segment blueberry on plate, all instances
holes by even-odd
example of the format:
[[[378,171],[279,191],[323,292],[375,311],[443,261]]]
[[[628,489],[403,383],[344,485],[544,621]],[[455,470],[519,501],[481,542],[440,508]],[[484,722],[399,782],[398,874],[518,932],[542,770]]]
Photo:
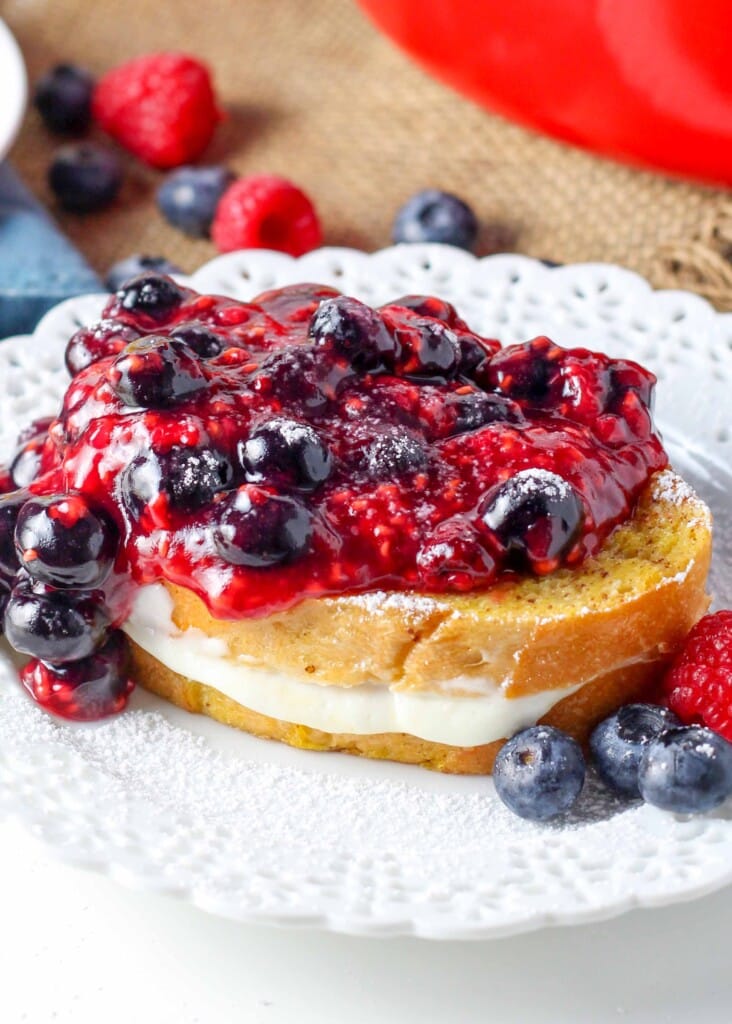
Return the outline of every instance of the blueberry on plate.
[[[113,524],[103,513],[92,510],[81,495],[59,494],[48,496],[33,496],[20,508],[15,529],[16,550],[21,564],[33,578],[55,587],[67,587],[81,589],[93,589],[100,586],[110,573],[116,553],[117,532]]]
[[[59,150],[51,163],[48,173],[48,185],[62,208],[70,212],[85,213],[97,211],[107,206],[117,197],[122,181],[122,172],[120,164],[114,153],[96,144],[86,142],[65,146]]]
[[[277,487],[292,488],[308,491],[315,489],[327,479],[332,469],[332,458],[329,450],[317,432],[311,425],[283,417],[274,417],[255,428],[248,438],[238,443],[239,459],[249,481],[256,483],[267,483]]]
[[[425,469],[429,460],[428,451],[421,436],[403,427],[383,425],[365,445],[359,454],[359,466],[371,480],[389,480]]]
[[[21,580],[12,590],[5,611],[5,636],[15,650],[49,662],[60,663],[82,659],[93,653],[102,642],[109,624],[106,616],[98,604],[84,594],[56,591]]]
[[[34,103],[48,129],[59,134],[69,134],[82,133],[89,127],[91,120],[91,108],[94,80],[90,73],[84,69],[74,65],[64,63],[54,67],[39,80],[35,90]]]
[[[503,746],[496,759],[493,771],[493,778],[497,794],[510,810],[522,818],[540,821],[550,819],[566,812],[574,805],[583,787],[585,778],[585,761],[580,746],[574,739],[554,727],[537,725],[518,733]]]
[[[640,794],[646,802],[660,808],[682,814],[703,813],[721,805],[732,793],[732,744],[706,727],[693,725],[665,731],[647,746],[642,757],[638,774]]]
[[[157,200],[160,211],[170,224],[187,234],[196,237],[207,237],[221,196],[236,178],[234,173],[222,166],[207,166],[199,167],[185,166],[171,172],[158,189]]]
[[[37,659],[31,660],[20,672],[21,682],[33,698],[48,711],[73,721],[94,721],[123,710],[133,686],[126,672],[128,653],[125,637],[120,631],[113,631],[103,646],[83,659],[56,665]]]
[[[304,506],[292,498],[272,494],[253,485],[245,485],[221,503],[217,510],[218,520],[213,529],[213,541],[222,558],[233,564],[254,568],[261,568],[289,561],[305,553],[309,547],[312,534],[311,518]]]
[[[131,279],[147,272],[163,275],[169,275],[182,273],[181,268],[164,257],[134,254],[117,262],[110,267],[105,278],[105,286],[109,292],[117,292],[125,286]]]
[[[415,194],[398,211],[392,228],[392,240],[396,243],[417,243],[432,242],[448,244],[472,251],[475,244],[478,228],[476,216],[470,207],[461,199],[450,193],[434,189],[426,189]]]
[[[590,737],[590,749],[599,775],[609,788],[634,799],[640,797],[638,775],[641,758],[649,744],[664,732],[680,725],[680,721],[669,709],[649,704],[638,703],[625,706],[596,726]]]

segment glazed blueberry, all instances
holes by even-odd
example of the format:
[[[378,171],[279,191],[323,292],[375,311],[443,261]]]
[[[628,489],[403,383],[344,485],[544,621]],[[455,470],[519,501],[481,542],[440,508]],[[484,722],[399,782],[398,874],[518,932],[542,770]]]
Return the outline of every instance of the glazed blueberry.
[[[595,728],[590,737],[590,749],[599,775],[610,788],[624,795],[634,798],[640,797],[638,778],[640,761],[648,745],[662,733],[681,724],[678,719],[669,709],[649,704],[632,704],[621,708]]]
[[[54,663],[63,663],[87,657],[101,644],[108,626],[108,620],[98,605],[83,594],[55,591],[32,585],[26,580],[22,580],[12,589],[5,612],[5,636],[14,650]]]
[[[14,540],[16,523],[20,509],[25,504],[29,497],[29,492],[24,489],[0,495],[0,580],[8,581],[14,578],[20,566]]]
[[[108,291],[115,293],[124,288],[133,278],[149,273],[160,275],[170,275],[183,273],[181,268],[164,257],[134,254],[113,264],[107,272],[105,279],[105,285]]]
[[[164,453],[148,453],[136,456],[120,476],[120,492],[124,505],[136,518],[145,506],[155,501],[159,494],[165,493],[173,508],[183,511],[193,512],[209,504],[217,493],[227,489],[231,484],[233,473],[231,465],[224,455],[213,448],[176,446]]]
[[[517,734],[503,746],[496,759],[493,771],[493,779],[497,794],[510,810],[522,818],[539,821],[547,820],[569,811],[576,801],[584,785],[585,773],[585,761],[579,744],[569,736],[556,728],[540,725],[531,727]]]
[[[116,297],[121,309],[147,318],[158,323],[165,321],[176,311],[183,301],[184,294],[171,278],[157,273],[145,272],[127,281],[117,290]]]
[[[427,318],[419,318],[411,321],[408,327],[397,329],[396,337],[402,348],[402,352],[398,367],[399,376],[418,379],[435,377],[444,380],[449,379],[456,374],[461,360],[461,350],[456,334],[440,322]]]
[[[94,80],[90,73],[84,69],[70,64],[59,64],[53,68],[38,81],[35,91],[34,103],[48,129],[59,134],[70,134],[81,133],[89,127],[91,120],[91,104],[94,85]]]
[[[387,480],[410,473],[414,473],[424,469],[428,463],[428,454],[425,444],[419,436],[402,427],[384,427],[375,433],[372,440],[366,444],[360,456],[360,465],[370,479],[377,480]]]
[[[523,419],[520,409],[516,404],[503,396],[475,390],[465,393],[456,393],[449,398],[446,404],[452,409],[455,417],[452,434],[459,434],[477,430],[491,423],[520,423]]]
[[[119,354],[127,345],[140,337],[140,333],[134,328],[109,320],[103,320],[96,324],[79,329],[71,338],[66,348],[65,357],[66,366],[71,376],[75,376],[90,365],[108,356]]]
[[[183,342],[200,358],[212,358],[221,353],[228,345],[226,338],[222,334],[218,334],[202,324],[194,323],[184,323],[174,328],[170,333],[170,338],[175,338]]]
[[[21,681],[28,692],[43,708],[61,717],[75,721],[94,721],[122,711],[134,686],[126,672],[128,653],[124,634],[115,630],[100,649],[81,660],[55,665],[36,659],[31,660],[20,672]]]
[[[221,196],[234,181],[236,176],[225,167],[217,166],[194,167],[186,166],[173,171],[158,188],[157,200],[160,211],[169,223],[185,233],[194,237],[209,237],[212,222]]]
[[[113,391],[126,405],[147,408],[163,408],[177,404],[191,397],[206,387],[206,380],[196,356],[182,341],[173,338],[148,336],[130,344],[117,358],[106,373]]]
[[[233,564],[256,568],[262,568],[293,560],[308,550],[312,534],[312,526],[309,514],[301,504],[290,497],[274,495],[255,486],[245,485],[223,502],[217,511],[218,520],[213,529],[214,542],[222,558]]]
[[[247,439],[239,442],[238,451],[239,459],[249,481],[256,483],[266,483],[277,487],[298,489],[308,491],[315,489],[329,477],[332,467],[332,460],[329,450],[313,427],[307,424],[282,417],[276,417],[258,426]]]
[[[400,297],[390,302],[388,306],[400,306],[411,310],[422,317],[431,317],[441,321],[451,328],[465,328],[466,324],[460,317],[454,306],[448,302],[432,296],[409,294]]]
[[[732,745],[722,737],[705,727],[694,725],[665,731],[647,746],[641,759],[638,777],[640,793],[645,801],[663,809],[682,814],[703,813],[717,807],[732,795]]]
[[[116,529],[103,513],[95,512],[81,495],[32,496],[22,507],[18,515],[15,531],[16,550],[21,564],[34,579],[55,587],[67,587],[79,589],[93,589],[101,586],[111,570],[115,558],[118,537]]]
[[[331,347],[340,356],[346,359],[359,371],[378,369],[393,358],[397,350],[395,340],[387,330],[378,312],[355,299],[341,296],[321,301],[312,319],[310,326],[310,336],[318,347]]]
[[[49,168],[48,183],[60,206],[65,210],[76,213],[94,212],[107,206],[117,197],[122,181],[122,172],[120,164],[114,153],[94,143],[79,143],[64,147],[58,151]]]
[[[504,554],[521,565],[528,564],[533,571],[541,573],[557,568],[558,560],[569,551],[580,532],[585,515],[582,501],[572,485],[555,473],[541,469],[528,469],[519,472],[488,492],[481,507],[482,521],[495,536]]]
[[[469,206],[455,195],[434,189],[428,189],[416,193],[397,212],[392,231],[392,240],[396,243],[411,243],[434,242],[447,244],[470,250],[474,247],[478,229],[477,219]]]
[[[25,443],[19,450],[11,462],[9,470],[15,488],[24,488],[31,484],[37,477],[41,466],[42,454],[46,439],[45,435],[40,435]]]
[[[485,371],[480,377],[480,383],[491,389],[499,390],[515,399],[540,402],[547,396],[555,357],[561,351],[547,338],[541,337],[533,340],[529,345],[511,346],[496,353],[485,366]]]
[[[314,346],[302,346],[274,352],[264,359],[258,369],[256,382],[257,390],[266,396],[277,395],[283,403],[298,405],[311,415],[323,412],[328,404],[328,398],[321,384],[322,360]]]

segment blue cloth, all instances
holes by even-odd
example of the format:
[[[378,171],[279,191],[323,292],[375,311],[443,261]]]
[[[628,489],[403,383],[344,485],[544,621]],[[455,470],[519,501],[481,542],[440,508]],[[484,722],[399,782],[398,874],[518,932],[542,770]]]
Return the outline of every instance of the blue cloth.
[[[31,332],[43,314],[58,302],[75,295],[104,290],[98,277],[58,228],[48,214],[22,184],[8,163],[0,165],[0,338]]]

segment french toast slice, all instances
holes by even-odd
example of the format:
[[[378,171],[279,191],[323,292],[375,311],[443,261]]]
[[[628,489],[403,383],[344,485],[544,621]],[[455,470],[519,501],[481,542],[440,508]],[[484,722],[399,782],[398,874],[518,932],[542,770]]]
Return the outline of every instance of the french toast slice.
[[[543,577],[523,577],[500,583],[487,590],[458,595],[418,595],[380,592],[305,600],[288,610],[257,619],[215,620],[198,597],[183,587],[166,585],[173,601],[173,622],[180,631],[195,629],[224,643],[228,658],[282,673],[295,680],[325,687],[383,686],[399,692],[437,694],[468,702],[497,685],[508,700],[557,691],[557,702],[538,720],[560,727],[583,742],[594,725],[620,705],[643,697],[709,603],[705,586],[711,558],[711,516],[706,506],[678,476],[667,470],[653,475],[629,520],[614,530],[598,555],[576,568],[565,568]],[[419,764],[445,773],[488,774],[505,738],[470,746],[441,743],[405,733],[328,733],[301,723],[271,717],[241,705],[216,689],[214,680],[194,680],[175,672],[134,641],[131,645],[134,677],[143,686],[182,707],[260,736],[308,749],[338,750],[370,757]]]

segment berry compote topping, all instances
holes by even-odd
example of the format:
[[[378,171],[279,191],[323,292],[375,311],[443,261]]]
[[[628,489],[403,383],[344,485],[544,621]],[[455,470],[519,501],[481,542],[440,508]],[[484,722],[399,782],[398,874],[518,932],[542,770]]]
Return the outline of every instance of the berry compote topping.
[[[58,666],[58,691],[67,694],[107,675],[101,662],[106,624],[124,621],[135,586],[165,580],[193,589],[220,619],[266,615],[305,598],[379,588],[456,593],[580,563],[628,516],[650,476],[668,464],[649,412],[654,377],[637,365],[539,338],[506,348],[471,331],[450,304],[430,297],[409,295],[377,310],[318,285],[300,285],[265,293],[249,304],[197,293],[148,272],[130,281],[109,301],[99,326],[79,332],[71,342],[67,361],[73,377],[58,418],[16,463],[13,476],[26,492],[0,500],[0,572],[11,592],[5,617],[10,638],[38,660],[25,679],[36,693],[48,693],[48,664]],[[74,644],[54,640],[55,623],[62,621]],[[106,682],[98,684],[107,695],[124,691]],[[79,670],[65,669],[72,646]]]

